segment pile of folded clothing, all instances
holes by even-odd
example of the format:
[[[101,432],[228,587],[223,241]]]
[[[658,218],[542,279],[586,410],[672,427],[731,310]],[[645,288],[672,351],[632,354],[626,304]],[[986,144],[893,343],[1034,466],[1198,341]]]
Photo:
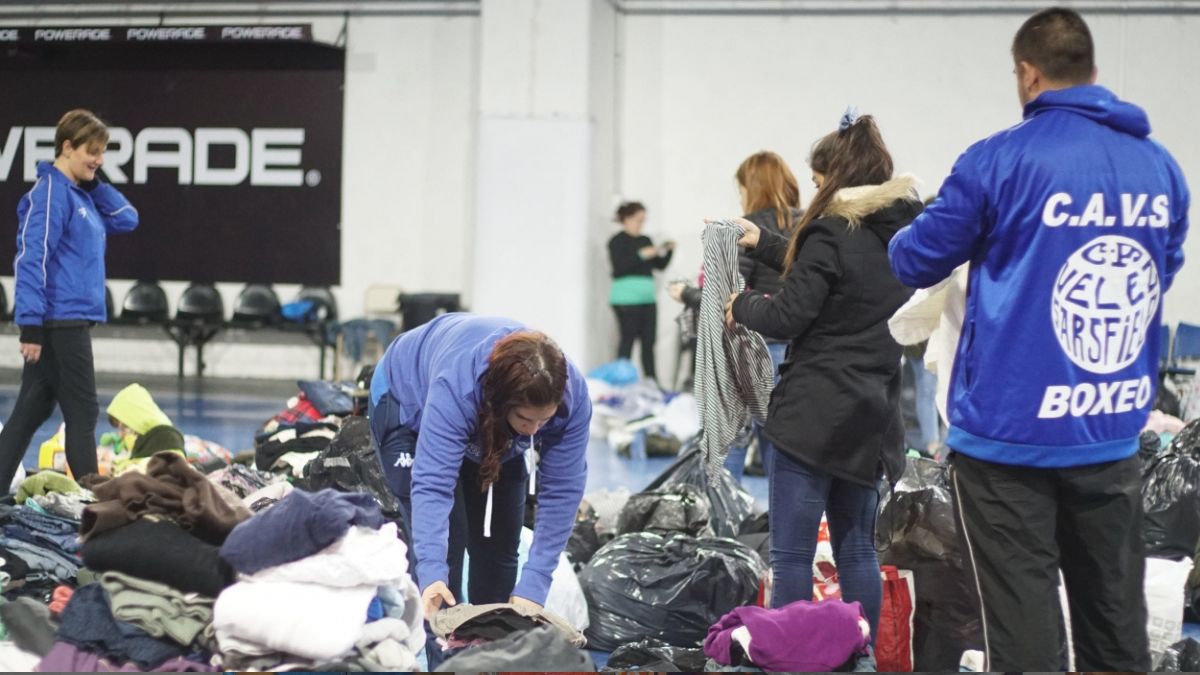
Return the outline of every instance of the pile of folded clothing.
[[[419,593],[408,572],[407,549],[397,533],[396,524],[385,521],[375,501],[367,494],[346,494],[327,489],[314,493],[295,490],[238,527],[230,534],[219,554],[236,572],[239,580],[217,598],[214,614],[215,634],[224,667],[244,671],[288,669],[325,670],[412,671],[418,667],[416,656],[425,644]],[[264,608],[269,608],[270,620],[264,619]]]
[[[68,476],[52,471],[43,471],[27,477],[20,485],[15,495],[16,506],[0,506],[0,579],[0,587],[9,598],[24,596],[45,599],[56,585],[74,582],[81,563],[77,555],[80,547],[77,534],[82,509],[96,498],[90,492],[83,489]]]
[[[353,412],[353,400],[348,386],[322,381],[299,381],[300,394],[287,402],[288,408],[263,425],[255,439],[255,466],[261,471],[270,471],[292,479],[304,477],[304,467],[316,458],[320,452],[327,449],[340,428],[344,419]]]

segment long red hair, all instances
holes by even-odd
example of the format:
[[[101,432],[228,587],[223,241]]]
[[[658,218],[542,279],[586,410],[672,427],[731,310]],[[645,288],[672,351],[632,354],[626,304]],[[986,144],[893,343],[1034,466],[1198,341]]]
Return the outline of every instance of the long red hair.
[[[482,379],[482,401],[479,412],[478,430],[481,453],[481,489],[485,490],[499,478],[501,459],[512,441],[512,432],[508,423],[509,414],[518,407],[530,406],[541,407],[561,405],[565,394],[568,370],[565,357],[559,347],[545,334],[534,331],[521,331],[509,335],[497,342],[490,357],[488,368]]]

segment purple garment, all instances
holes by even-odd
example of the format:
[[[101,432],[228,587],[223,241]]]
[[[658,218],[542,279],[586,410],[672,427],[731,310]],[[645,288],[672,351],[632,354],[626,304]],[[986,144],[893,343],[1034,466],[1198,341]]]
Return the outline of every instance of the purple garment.
[[[209,665],[178,658],[172,659],[156,667],[151,671],[142,671],[133,663],[116,664],[95,653],[84,651],[68,643],[57,642],[35,669],[39,672],[217,672],[216,668]]]
[[[314,493],[295,490],[271,508],[237,525],[220,548],[220,556],[238,572],[248,574],[311,556],[340,540],[353,525],[379,529],[386,522],[374,498],[364,493],[342,493],[327,489]]]
[[[709,630],[704,646],[705,654],[722,665],[734,665],[732,632],[745,625],[750,635],[749,658],[753,664],[769,672],[830,672],[842,667],[856,655],[866,651],[871,637],[863,635],[858,622],[863,615],[861,603],[830,601],[819,603],[799,601],[775,610],[753,607],[740,607],[727,614]]]

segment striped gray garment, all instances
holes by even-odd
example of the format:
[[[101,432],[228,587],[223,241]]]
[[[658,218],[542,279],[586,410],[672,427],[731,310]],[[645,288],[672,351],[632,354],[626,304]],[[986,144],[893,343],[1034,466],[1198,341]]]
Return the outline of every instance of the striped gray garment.
[[[760,422],[765,422],[773,383],[774,369],[765,341],[761,335],[739,324],[727,329],[725,323],[725,308],[731,294],[744,291],[745,283],[738,270],[738,242],[744,231],[727,220],[707,224],[703,233],[704,284],[698,324],[695,364],[695,391],[702,429],[700,443],[709,477],[715,478],[722,469],[730,444],[753,418]]]

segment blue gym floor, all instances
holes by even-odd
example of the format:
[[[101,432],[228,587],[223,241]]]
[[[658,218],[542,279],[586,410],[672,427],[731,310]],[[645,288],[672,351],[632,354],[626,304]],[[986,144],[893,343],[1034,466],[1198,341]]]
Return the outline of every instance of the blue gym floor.
[[[285,408],[287,399],[297,393],[296,383],[287,381],[246,381],[185,379],[182,383],[171,377],[144,377],[134,378],[106,375],[99,378],[98,385],[101,412],[97,430],[98,436],[111,428],[104,410],[113,397],[121,388],[135,381],[147,387],[159,405],[183,432],[218,443],[235,453],[253,448],[253,435],[263,423]],[[589,475],[587,491],[624,488],[637,493],[661,473],[673,461],[668,458],[629,459],[618,457],[606,443],[597,441],[589,447]],[[19,371],[0,371],[0,423],[6,422],[12,411],[19,388]],[[63,421],[58,411],[38,430],[23,460],[27,468],[36,467],[38,447],[56,432]],[[746,476],[744,483],[764,511],[767,505],[767,484],[765,478]]]

